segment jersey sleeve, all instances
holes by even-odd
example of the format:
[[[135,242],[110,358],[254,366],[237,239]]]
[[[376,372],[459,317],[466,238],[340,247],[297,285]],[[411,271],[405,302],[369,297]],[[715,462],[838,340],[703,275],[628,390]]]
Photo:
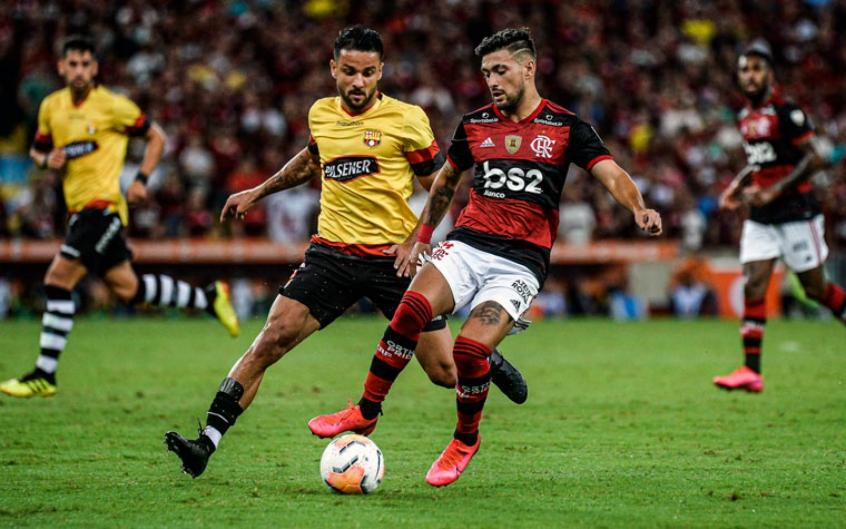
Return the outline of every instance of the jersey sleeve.
[[[38,124],[37,129],[32,146],[33,149],[40,152],[48,152],[53,148],[52,132],[49,123],[49,109],[48,100],[45,99],[40,106],[38,114]]]
[[[113,122],[118,129],[130,136],[145,136],[151,125],[145,115],[135,103],[128,98],[123,96],[116,96],[113,111]]]
[[[471,168],[474,164],[474,160],[469,147],[466,133],[463,122],[456,128],[447,156],[447,160],[457,171],[464,171]]]
[[[414,173],[419,176],[427,176],[431,174],[443,164],[443,156],[435,140],[429,120],[424,111],[418,107],[414,107],[414,111],[407,113],[404,132],[403,154],[411,166]]]
[[[572,162],[588,171],[598,162],[607,159],[613,159],[610,153],[593,127],[584,121],[579,120],[571,127],[569,140],[567,160]]]
[[[779,108],[779,126],[782,133],[786,139],[795,145],[799,145],[811,137],[815,134],[813,126],[808,117],[802,109],[793,103],[786,103]]]
[[[308,144],[307,148],[312,155],[319,156],[319,150],[317,142],[313,134],[313,120],[314,114],[318,105],[319,101],[315,101],[310,108],[307,115],[307,123],[309,131],[309,135]]]

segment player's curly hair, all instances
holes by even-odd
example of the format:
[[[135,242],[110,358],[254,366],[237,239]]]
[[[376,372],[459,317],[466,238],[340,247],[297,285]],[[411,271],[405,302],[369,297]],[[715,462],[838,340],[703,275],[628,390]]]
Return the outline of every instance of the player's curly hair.
[[[96,52],[96,47],[93,39],[87,36],[79,34],[75,34],[67,37],[62,43],[62,56],[66,56],[69,51],[88,52],[95,56]]]
[[[525,27],[519,28],[509,28],[501,30],[483,39],[479,45],[474,50],[476,56],[481,57],[501,49],[507,49],[513,53],[520,50],[524,50],[530,53],[534,59],[536,56],[536,48],[529,29]]]
[[[362,25],[354,25],[342,29],[335,41],[334,46],[334,59],[339,57],[341,50],[352,50],[370,52],[378,52],[380,59],[384,57],[384,50],[382,38],[378,32]]]

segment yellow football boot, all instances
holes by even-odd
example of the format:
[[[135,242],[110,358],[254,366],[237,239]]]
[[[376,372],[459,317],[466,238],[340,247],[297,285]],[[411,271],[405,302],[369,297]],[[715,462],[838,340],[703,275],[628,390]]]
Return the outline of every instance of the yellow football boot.
[[[214,301],[212,307],[212,312],[233,338],[239,336],[240,332],[240,327],[238,318],[231,301],[229,288],[228,284],[222,281],[216,281],[213,283],[214,295]]]
[[[31,373],[18,379],[11,379],[4,382],[0,383],[0,392],[13,397],[22,398],[30,398],[36,396],[50,397],[57,393],[57,386],[42,376]]]

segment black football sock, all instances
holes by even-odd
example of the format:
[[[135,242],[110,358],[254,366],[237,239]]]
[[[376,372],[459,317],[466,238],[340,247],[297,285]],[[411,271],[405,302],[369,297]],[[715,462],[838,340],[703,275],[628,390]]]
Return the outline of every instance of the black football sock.
[[[228,376],[222,383],[207,413],[207,424],[201,437],[207,438],[212,444],[212,450],[216,449],[222,437],[230,427],[234,425],[238,417],[243,411],[239,403],[239,399],[243,396],[244,390],[243,385]]]

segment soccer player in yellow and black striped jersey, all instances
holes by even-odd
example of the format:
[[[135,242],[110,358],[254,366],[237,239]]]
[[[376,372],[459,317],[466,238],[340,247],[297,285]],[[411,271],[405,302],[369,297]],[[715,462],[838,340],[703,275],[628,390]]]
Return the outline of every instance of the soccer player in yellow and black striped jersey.
[[[241,217],[264,196],[307,182],[318,175],[322,178],[321,210],[317,230],[305,255],[305,261],[281,288],[261,333],[225,378],[209,408],[206,425],[197,440],[188,440],[175,431],[164,436],[169,448],[180,457],[183,470],[195,478],[201,474],[223,435],[254,399],[265,370],[312,333],[327,326],[362,297],[368,297],[390,319],[410,281],[396,272],[394,261],[410,251],[417,219],[408,204],[415,176],[427,189],[443,160],[424,111],[420,108],[380,93],[376,87],[382,75],[383,44],[378,32],[356,25],[342,31],[336,40],[330,67],[337,84],[338,96],[316,100],[309,112],[310,142],[289,163],[260,186],[228,197],[220,218]],[[417,352],[418,360],[434,383],[452,388],[456,382],[451,337],[444,319],[436,319],[425,325]],[[525,401],[525,383],[517,370],[497,355],[495,370],[500,387],[516,402]],[[371,375],[380,380],[394,380],[413,354],[410,350],[407,355],[371,365]],[[381,409],[380,400],[364,400],[346,411],[374,419]],[[326,433],[309,424],[316,436]]]
[[[127,200],[122,195],[119,184],[129,136],[139,136],[147,139],[147,148],[137,177],[127,190],[128,202],[139,202],[147,199],[146,181],[161,157],[166,138],[161,128],[149,120],[131,100],[94,83],[98,68],[92,41],[74,35],[65,41],[58,71],[68,85],[45,98],[39,109],[38,129],[30,154],[38,166],[61,172],[64,194],[70,217],[66,238],[45,275],[46,310],[43,316],[39,355],[33,371],[21,377],[0,383],[0,391],[14,397],[51,396],[56,393],[56,372],[59,356],[65,347],[75,311],[72,290],[88,271],[99,275],[116,295],[126,302],[205,309],[220,320],[233,336],[238,334],[238,321],[229,301],[226,285],[217,281],[204,290],[161,274],[144,274],[140,281],[130,264],[131,254],[122,233],[128,218]]]

